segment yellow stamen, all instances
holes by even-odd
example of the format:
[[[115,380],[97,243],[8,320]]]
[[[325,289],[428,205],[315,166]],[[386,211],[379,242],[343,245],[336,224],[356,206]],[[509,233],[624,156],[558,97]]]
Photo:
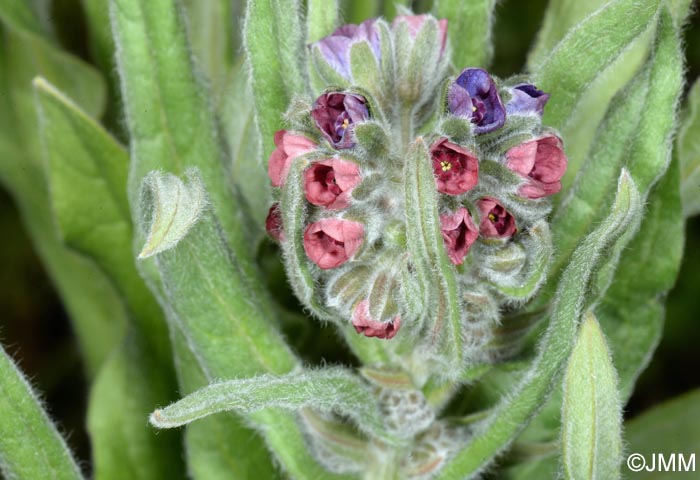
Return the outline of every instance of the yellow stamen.
[[[489,213],[488,217],[491,222],[492,222],[496,221],[496,217],[493,213]]]
[[[347,118],[343,120],[342,128],[345,130],[346,129],[349,127],[349,118],[348,120]]]
[[[445,172],[451,170],[452,166],[452,165],[450,162],[446,161],[441,161],[441,168],[443,172]]]
[[[472,111],[475,112],[477,111],[477,107],[476,106],[472,106]]]

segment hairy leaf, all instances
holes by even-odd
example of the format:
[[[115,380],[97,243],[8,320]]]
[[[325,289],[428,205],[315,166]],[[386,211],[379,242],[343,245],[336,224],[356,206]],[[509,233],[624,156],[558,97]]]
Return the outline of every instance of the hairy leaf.
[[[562,411],[562,461],[566,478],[574,479],[619,478],[622,449],[621,428],[621,407],[615,370],[602,332],[594,315],[590,311],[584,315],[577,339],[568,362],[564,379],[564,391]]]
[[[639,215],[641,207],[638,192],[628,173],[623,170],[618,185],[618,193],[610,214],[599,227],[585,238],[576,250],[570,263],[561,278],[547,330],[538,348],[538,354],[530,369],[512,391],[496,405],[488,419],[484,421],[479,434],[448,463],[438,477],[442,479],[463,478],[483,470],[512,440],[525,426],[546,400],[558,375],[561,365],[571,352],[573,338],[587,299],[589,284],[605,259],[606,250],[625,230],[631,221]]]
[[[0,473],[9,480],[16,479],[35,479],[48,478],[64,480],[83,478],[75,460],[56,428],[45,412],[32,388],[7,354],[0,347]]]
[[[360,428],[380,438],[392,439],[384,430],[384,424],[377,403],[371,391],[360,379],[343,369],[338,368],[328,369],[291,374],[284,376],[265,375],[239,380],[234,380],[211,384],[197,391],[169,406],[155,411],[150,418],[152,425],[161,428],[170,428],[180,426],[215,413],[226,411],[234,411],[246,413],[258,411],[270,407],[276,407],[297,412],[303,408],[311,408],[325,412],[336,412],[354,419]]]
[[[453,63],[458,70],[468,67],[487,67],[493,55],[493,46],[491,36],[496,0],[476,0],[472,1],[456,0],[436,0],[433,7],[433,14],[437,19],[448,19],[448,37],[452,46],[452,57]],[[467,35],[468,40],[464,41]]]
[[[309,0],[307,7],[308,10],[306,18],[307,24],[307,43],[311,43],[331,34],[337,26],[339,18],[339,5],[337,0]]]
[[[683,474],[681,468],[681,454],[683,458],[684,465],[689,465],[692,457],[697,457],[697,453],[700,449],[700,427],[697,422],[700,417],[700,390],[696,389],[658,405],[627,422],[625,426],[625,439],[627,446],[626,450],[629,454],[636,453],[642,455],[650,465],[654,454],[663,454],[668,462],[675,453],[676,457],[676,471],[671,470],[663,471],[660,467],[650,471],[645,469],[632,473],[626,468],[622,469],[631,478],[635,478],[655,480],[671,480],[681,478],[692,478],[693,474]]]

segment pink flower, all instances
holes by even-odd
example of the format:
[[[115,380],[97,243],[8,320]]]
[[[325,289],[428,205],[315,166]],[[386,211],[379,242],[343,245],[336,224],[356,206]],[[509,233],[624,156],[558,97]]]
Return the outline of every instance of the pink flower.
[[[561,188],[561,179],[567,168],[567,158],[562,149],[563,145],[560,137],[549,135],[532,141],[524,143],[510,149],[506,154],[507,159],[506,166],[529,180],[519,188],[519,194],[526,198],[534,199],[557,193]]]
[[[304,173],[304,188],[306,199],[311,203],[332,210],[344,209],[348,206],[350,193],[361,181],[359,167],[352,162],[334,158],[313,163]]]
[[[476,156],[462,147],[447,140],[447,138],[442,138],[432,145],[430,149],[437,186],[438,191],[452,195],[458,195],[467,192],[477,185],[478,181],[478,160]]]
[[[275,202],[270,208],[266,220],[266,230],[269,235],[274,239],[279,242],[284,241],[284,235],[281,216],[280,207],[279,203]]]
[[[477,206],[480,212],[481,220],[479,229],[482,236],[487,237],[492,237],[501,238],[508,237],[514,234],[517,230],[514,217],[510,212],[508,212],[502,204],[493,198],[486,197],[478,201]]]
[[[330,269],[340,266],[356,253],[363,241],[364,235],[364,227],[361,223],[345,220],[330,218],[325,218],[309,225],[304,232],[303,241],[304,248],[308,257],[322,269]]]
[[[271,182],[274,187],[279,187],[283,185],[288,175],[293,160],[298,157],[316,148],[316,145],[310,140],[303,136],[294,134],[285,130],[281,130],[275,133],[274,140],[276,148],[272,153],[269,159],[268,168],[268,172]]]
[[[455,213],[446,215],[440,215],[441,228],[442,234],[449,259],[456,265],[462,264],[471,246],[477,239],[479,232],[468,211],[465,207],[460,207]]]
[[[411,37],[415,39],[426,20],[431,16],[424,14],[420,15],[402,15],[396,16],[392,24],[395,27],[400,22],[404,22],[407,24]],[[446,45],[448,23],[448,19],[437,19],[441,49],[439,54],[443,54]]]
[[[357,333],[361,333],[367,337],[376,337],[387,340],[393,338],[397,333],[401,325],[401,319],[398,315],[388,322],[380,322],[371,318],[369,311],[369,301],[366,299],[357,304],[352,316],[352,323]]]

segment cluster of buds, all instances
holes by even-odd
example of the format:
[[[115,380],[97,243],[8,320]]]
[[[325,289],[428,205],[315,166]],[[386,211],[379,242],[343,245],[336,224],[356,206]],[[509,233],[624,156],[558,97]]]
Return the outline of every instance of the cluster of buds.
[[[266,222],[268,233],[281,244],[289,279],[301,301],[318,317],[353,327],[361,335],[386,339],[402,336],[415,343],[438,331],[444,314],[430,297],[430,280],[416,273],[426,264],[428,269],[447,269],[456,280],[463,342],[471,360],[491,359],[499,355],[494,338],[505,325],[504,311],[531,298],[545,277],[552,246],[546,219],[551,206],[548,196],[559,192],[567,163],[560,137],[540,123],[549,95],[522,79],[499,80],[480,68],[465,68],[451,76],[446,22],[427,15],[398,16],[391,25],[380,19],[342,27],[309,47],[313,65],[312,82],[321,94],[315,100],[295,98],[287,113],[288,129],[277,132],[268,170],[275,197]],[[434,173],[428,180],[419,176],[419,187],[429,181],[429,194],[409,182],[409,169],[416,165]],[[431,229],[439,229],[440,235],[430,237]],[[420,252],[437,251],[435,256]]]

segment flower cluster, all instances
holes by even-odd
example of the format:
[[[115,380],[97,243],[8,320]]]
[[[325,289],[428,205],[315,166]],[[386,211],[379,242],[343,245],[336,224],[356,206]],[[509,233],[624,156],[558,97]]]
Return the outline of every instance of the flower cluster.
[[[427,15],[399,16],[390,25],[380,19],[343,27],[310,46],[318,85],[340,85],[325,90],[313,102],[293,104],[287,115],[290,127],[275,134],[275,149],[269,159],[269,174],[277,200],[270,209],[266,224],[270,236],[282,244],[290,280],[299,296],[316,315],[346,325],[348,321],[358,333],[371,337],[394,339],[401,327],[419,332],[441,321],[420,292],[427,291],[415,270],[427,262],[432,269],[450,268],[458,280],[465,332],[498,319],[503,306],[529,299],[534,293],[545,273],[539,266],[550,245],[546,220],[550,207],[547,197],[558,192],[567,163],[560,136],[540,124],[549,96],[528,82],[500,81],[481,68],[465,68],[455,76],[449,76],[447,23]],[[418,193],[407,184],[409,158],[416,154],[415,144],[426,145],[418,161],[432,170],[427,218],[434,209],[436,228],[440,228],[445,265],[409,247],[425,243],[431,223],[409,229],[411,212],[407,206]]]

